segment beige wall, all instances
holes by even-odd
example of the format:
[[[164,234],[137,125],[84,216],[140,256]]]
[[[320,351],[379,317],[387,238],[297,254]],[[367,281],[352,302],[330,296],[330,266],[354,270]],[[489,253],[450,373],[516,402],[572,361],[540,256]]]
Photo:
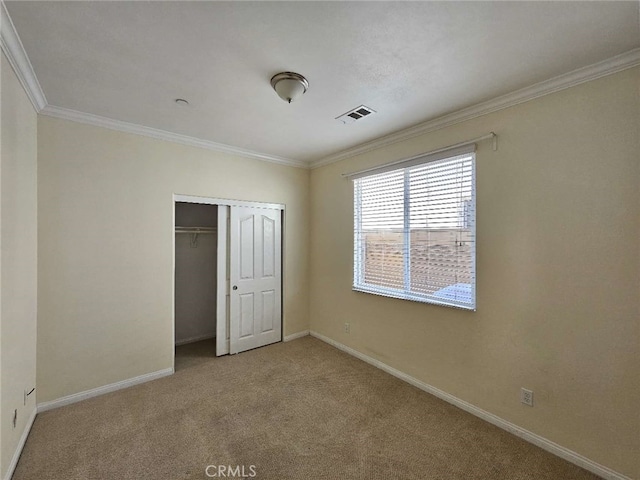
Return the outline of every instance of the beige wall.
[[[286,204],[283,319],[285,335],[308,329],[308,208],[309,170],[252,160],[62,120],[41,116],[38,123],[39,264],[38,373],[39,402],[48,401],[86,390],[172,367],[173,341],[173,194],[181,194]]]
[[[1,53],[1,90],[0,213],[0,241],[1,245],[0,266],[0,370],[1,382],[0,435],[1,455],[0,476],[4,477],[29,419],[35,409],[36,394],[32,394],[24,406],[24,390],[36,387],[37,247],[37,177],[37,115],[5,56]],[[12,419],[14,409],[18,410],[17,424],[14,429]]]
[[[311,171],[311,329],[383,362],[414,377],[626,475],[640,479],[640,390],[640,299],[640,261],[638,243],[640,236],[640,69],[636,68]],[[480,143],[477,154],[477,313],[351,292],[353,246],[352,185],[339,175],[415,155],[483,135],[493,130],[499,134],[499,150],[493,153],[490,143]],[[535,408],[526,407],[518,401],[521,386],[534,390]],[[350,322],[350,334],[343,333],[343,323]]]

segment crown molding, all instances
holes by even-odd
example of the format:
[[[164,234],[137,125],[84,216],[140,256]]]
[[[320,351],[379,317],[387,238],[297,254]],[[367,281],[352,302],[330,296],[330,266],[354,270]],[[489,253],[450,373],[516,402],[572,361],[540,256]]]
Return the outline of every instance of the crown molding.
[[[336,153],[310,163],[310,168],[314,169],[421,135],[463,122],[513,106],[562,90],[640,65],[640,47],[608,59],[535,84],[475,105],[376,139]]]
[[[0,0],[0,43],[1,49],[5,54],[36,111],[40,112],[47,104],[46,98],[33,69],[33,68],[6,8],[4,2]]]
[[[43,115],[123,132],[135,134],[186,145],[244,157],[283,165],[304,168],[309,168],[308,163],[301,161],[262,153],[184,135],[109,118],[56,106],[47,105],[39,112]]]

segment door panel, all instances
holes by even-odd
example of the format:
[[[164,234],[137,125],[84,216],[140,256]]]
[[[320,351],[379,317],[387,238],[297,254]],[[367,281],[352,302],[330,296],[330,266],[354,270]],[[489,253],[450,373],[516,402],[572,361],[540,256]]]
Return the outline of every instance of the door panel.
[[[273,317],[275,309],[275,293],[274,289],[269,291],[262,291],[262,313],[263,317],[261,322],[262,332],[268,332],[273,330],[274,326],[274,317]]]
[[[268,217],[263,217],[263,257],[263,277],[273,277],[275,274],[275,251],[276,247],[275,243],[275,221]]]
[[[282,321],[281,280],[281,211],[276,209],[268,209],[249,207],[232,207],[230,215],[230,279],[232,287],[230,293],[230,353],[236,353],[280,341],[282,337],[281,328]]]
[[[239,236],[240,240],[240,257],[239,261],[240,277],[242,279],[253,279],[254,277],[255,246],[253,241],[255,236],[254,233],[254,222],[255,220],[252,215],[248,215],[240,220],[240,232]]]
[[[239,317],[240,321],[240,338],[244,338],[253,335],[254,319],[255,315],[254,308],[254,299],[255,295],[251,293],[240,294],[240,313]]]

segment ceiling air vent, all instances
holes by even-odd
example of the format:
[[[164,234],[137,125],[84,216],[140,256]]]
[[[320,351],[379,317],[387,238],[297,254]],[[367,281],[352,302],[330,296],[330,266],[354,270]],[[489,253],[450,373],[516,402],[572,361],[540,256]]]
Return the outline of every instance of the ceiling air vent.
[[[358,107],[343,114],[335,119],[345,124],[349,124],[366,117],[376,113],[374,110],[368,107],[362,105]]]

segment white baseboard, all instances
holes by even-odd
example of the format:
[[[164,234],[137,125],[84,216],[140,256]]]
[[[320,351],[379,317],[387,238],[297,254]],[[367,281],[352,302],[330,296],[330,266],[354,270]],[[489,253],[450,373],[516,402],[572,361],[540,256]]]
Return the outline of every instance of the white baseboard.
[[[79,402],[83,400],[119,390],[167,376],[174,374],[173,368],[168,368],[159,371],[146,374],[125,380],[67,396],[51,401],[40,403],[37,406],[37,412],[40,413],[57,408]]]
[[[583,456],[534,433],[524,429],[512,423],[428,384],[423,382],[388,365],[314,331],[310,331],[310,335],[323,341],[408,383],[482,419],[527,441],[553,454],[608,480],[632,480],[631,478],[593,461]]]
[[[284,342],[288,342],[296,339],[301,338],[310,334],[310,330],[306,330],[295,333],[285,336],[284,336],[283,340]]]
[[[216,337],[216,333],[210,333],[208,334],[191,337],[184,339],[175,341],[175,346],[179,346],[187,344],[214,338]]]
[[[12,458],[5,476],[5,480],[11,480],[12,477],[27,439],[31,429],[37,413],[37,408],[34,408],[28,420],[24,430],[21,436],[13,456]]]

